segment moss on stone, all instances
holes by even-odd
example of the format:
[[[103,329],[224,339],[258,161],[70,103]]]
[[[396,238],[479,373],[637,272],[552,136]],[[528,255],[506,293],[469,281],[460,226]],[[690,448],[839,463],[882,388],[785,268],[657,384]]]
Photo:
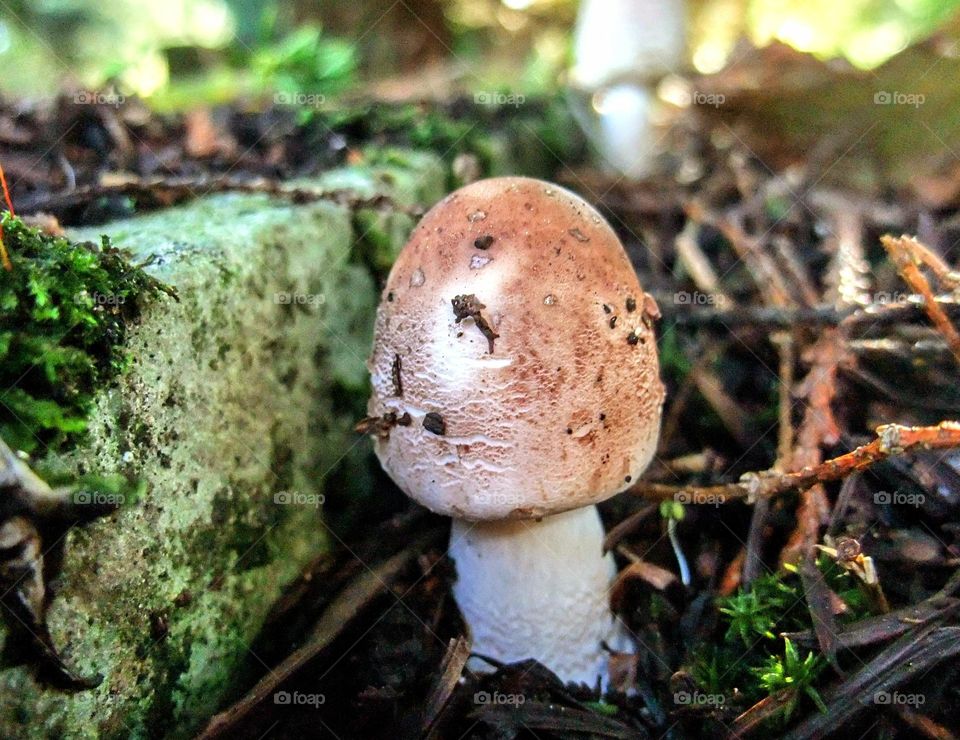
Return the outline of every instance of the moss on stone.
[[[128,325],[138,317],[143,300],[160,290],[160,284],[139,267],[131,264],[126,253],[113,247],[108,239],[79,243],[45,234],[4,213],[0,224],[13,269],[0,271],[0,388],[5,389],[0,397],[0,435],[11,447],[29,452],[39,447],[56,449],[75,440],[85,431],[96,391],[125,369],[129,359],[123,345]]]
[[[343,458],[362,461],[352,428],[367,391],[365,367],[378,288],[359,244],[358,218],[350,206],[324,201],[298,205],[265,196],[228,194],[199,199],[183,206],[73,233],[75,240],[92,240],[103,230],[137,262],[152,258],[147,274],[176,288],[180,302],[162,294],[145,306],[139,324],[127,323],[122,347],[127,369],[93,394],[85,436],[71,449],[63,448],[43,462],[75,476],[94,471],[144,479],[149,489],[139,502],[70,535],[60,589],[48,616],[54,639],[77,672],[105,674],[101,687],[69,695],[37,685],[29,670],[21,667],[0,671],[0,736],[37,737],[189,737],[242,682],[251,662],[247,651],[279,593],[328,544],[320,503],[326,477]],[[412,153],[406,160],[331,173],[311,183],[320,191],[339,189],[349,181],[360,198],[381,193],[404,206],[443,192],[445,171],[436,158]],[[377,248],[397,251],[408,235],[395,227]]]

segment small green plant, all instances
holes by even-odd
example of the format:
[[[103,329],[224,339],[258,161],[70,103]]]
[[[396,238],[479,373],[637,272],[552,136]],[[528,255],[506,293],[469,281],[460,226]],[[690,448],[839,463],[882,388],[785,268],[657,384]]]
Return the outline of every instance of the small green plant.
[[[29,452],[41,446],[54,449],[76,440],[86,428],[95,392],[125,369],[129,359],[123,348],[127,327],[139,315],[139,297],[165,289],[104,238],[102,245],[72,243],[67,238],[51,236],[26,226],[21,220],[5,213],[0,221],[11,262],[11,270],[0,270],[0,436],[13,448]]]
[[[721,600],[719,611],[728,617],[729,624],[726,640],[738,635],[745,646],[749,647],[755,643],[759,637],[775,640],[774,629],[787,613],[792,606],[796,605],[799,596],[794,589],[784,583],[774,574],[757,579],[750,591],[741,591],[736,594]]]
[[[774,655],[769,656],[765,665],[754,670],[762,688],[772,696],[787,691],[790,697],[782,707],[784,721],[788,721],[803,694],[808,696],[823,713],[827,708],[814,685],[826,664],[825,660],[816,656],[811,652],[802,660],[794,645],[788,638],[784,638],[784,656]]]
[[[826,661],[812,652],[802,657],[793,642],[782,633],[812,631],[813,625],[803,593],[803,586],[795,568],[787,566],[782,572],[765,574],[732,595],[719,598],[717,602],[722,637],[719,642],[700,645],[691,655],[690,674],[704,692],[739,697],[742,709],[767,697],[775,697],[784,704],[769,722],[781,726],[789,720],[801,700],[806,697],[822,710],[824,706],[819,693],[825,674]],[[846,604],[849,609],[837,619],[842,623],[861,619],[869,613],[864,600],[851,576],[830,558],[823,556],[816,562],[828,585]]]

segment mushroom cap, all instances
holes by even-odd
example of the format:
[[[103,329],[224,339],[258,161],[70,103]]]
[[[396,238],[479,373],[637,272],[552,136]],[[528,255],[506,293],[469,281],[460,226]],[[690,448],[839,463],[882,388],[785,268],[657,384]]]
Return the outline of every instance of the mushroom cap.
[[[618,493],[639,477],[653,456],[659,432],[663,395],[652,323],[659,313],[653,300],[644,294],[618,237],[597,211],[575,194],[549,183],[528,178],[504,177],[475,182],[449,195],[423,217],[390,272],[377,313],[373,351],[368,363],[373,388],[367,414],[378,419],[374,447],[384,469],[405,493],[437,513],[469,520],[534,518],[596,503]]]

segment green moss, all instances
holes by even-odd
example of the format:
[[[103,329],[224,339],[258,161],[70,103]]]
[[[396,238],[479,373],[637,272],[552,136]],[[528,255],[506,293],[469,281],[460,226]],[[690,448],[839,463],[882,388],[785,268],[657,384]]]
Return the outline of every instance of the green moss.
[[[823,672],[828,663],[808,652],[801,652],[781,634],[813,630],[812,618],[807,607],[800,578],[794,571],[789,571],[760,576],[750,586],[717,601],[723,635],[718,641],[701,645],[694,651],[690,673],[704,694],[724,696],[728,702],[737,694],[748,705],[788,689],[792,690],[792,695],[779,714],[769,720],[770,727],[782,727],[790,718],[799,701],[807,701],[822,707],[819,691],[830,674]],[[821,556],[817,564],[827,584],[850,608],[837,618],[841,625],[869,616],[866,601],[854,578],[831,559]]]
[[[112,247],[105,237],[101,245],[78,243],[41,233],[6,213],[2,218],[3,238],[14,269],[0,271],[0,387],[6,389],[0,397],[0,435],[13,447],[30,452],[39,445],[54,449],[73,442],[85,431],[96,391],[125,369],[129,360],[123,348],[127,325],[138,317],[141,299],[163,288],[159,283],[129,261],[125,253]]]
[[[409,104],[394,106],[359,105],[335,111],[314,111],[305,125],[307,138],[312,130],[321,139],[334,130],[349,141],[371,142],[399,147],[430,150],[450,165],[459,154],[472,154],[477,158],[482,176],[492,176],[521,173],[529,176],[550,177],[563,164],[582,160],[586,153],[585,139],[570,114],[566,103],[561,96],[524,100],[509,96],[503,98],[514,102],[498,105],[487,103],[496,96],[488,95],[482,101],[466,98],[445,107]],[[458,186],[455,175],[451,173],[447,184],[449,188]],[[387,147],[384,156],[390,155]]]

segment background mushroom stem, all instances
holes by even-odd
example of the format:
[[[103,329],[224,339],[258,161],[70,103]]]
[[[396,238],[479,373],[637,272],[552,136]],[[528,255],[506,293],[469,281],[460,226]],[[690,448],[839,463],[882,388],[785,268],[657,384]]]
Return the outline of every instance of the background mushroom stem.
[[[451,532],[450,553],[456,564],[458,579],[454,587],[455,597],[473,636],[472,652],[507,663],[534,658],[556,673],[564,681],[607,686],[607,657],[600,643],[605,642],[618,650],[623,635],[609,608],[609,589],[616,572],[612,556],[603,554],[603,528],[595,505],[535,520],[471,521],[454,519]],[[490,665],[474,657],[469,665],[474,670],[493,670]]]

